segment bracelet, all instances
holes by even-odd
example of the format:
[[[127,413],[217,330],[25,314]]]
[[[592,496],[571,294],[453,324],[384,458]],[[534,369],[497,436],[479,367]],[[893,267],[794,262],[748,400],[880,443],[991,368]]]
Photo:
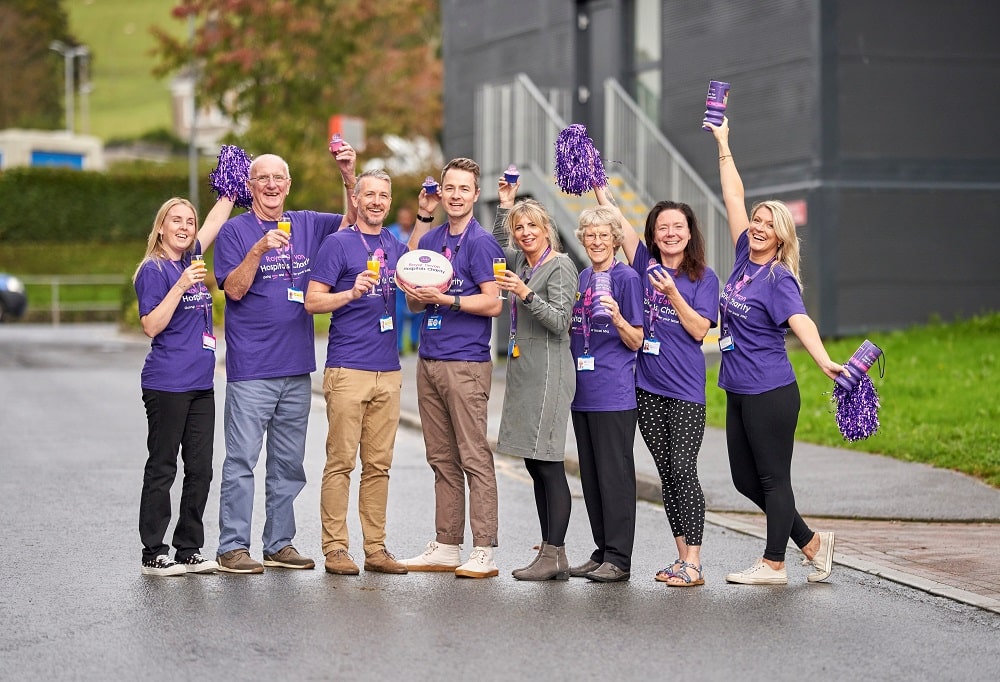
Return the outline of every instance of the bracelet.
[[[720,161],[724,160],[726,158],[732,158],[732,155],[730,154],[726,154],[728,155],[721,155],[719,158]]]
[[[417,213],[416,218],[417,220],[424,223],[432,223],[434,219],[433,216],[431,216],[425,217],[418,214]]]
[[[344,185],[345,189],[346,189],[349,191],[353,191],[356,185],[348,185],[345,181]]]

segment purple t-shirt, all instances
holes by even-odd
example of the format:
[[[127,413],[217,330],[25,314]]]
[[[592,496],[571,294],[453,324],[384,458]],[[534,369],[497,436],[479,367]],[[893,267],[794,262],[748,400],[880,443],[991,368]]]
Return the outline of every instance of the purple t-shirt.
[[[302,303],[289,300],[289,287],[305,291],[314,258],[323,240],[340,227],[344,216],[310,211],[285,212],[291,219],[292,230],[289,248],[269,250],[261,259],[249,290],[240,301],[226,299],[225,320],[227,381],[236,381],[273,378],[308,374],[315,370],[314,326],[312,316],[306,313]],[[231,219],[224,224],[217,238],[214,258],[215,274],[220,286],[224,288],[225,280],[240,264],[255,243],[268,231],[276,228],[276,221],[260,221],[252,210]]]
[[[719,386],[725,390],[741,394],[758,394],[791,384],[796,379],[786,351],[785,339],[788,329],[787,321],[793,314],[806,314],[799,284],[784,266],[761,266],[750,262],[748,235],[745,231],[738,239],[733,270],[720,296],[721,337],[731,336],[734,346],[733,350],[721,352]]]
[[[377,296],[363,295],[332,313],[328,341],[326,367],[340,367],[370,371],[384,372],[400,370],[397,331],[398,320],[393,320],[393,330],[381,331],[380,319],[395,316],[397,289],[395,283],[396,261],[409,249],[383,228],[379,235],[362,234],[355,226],[333,234],[325,239],[316,257],[310,279],[332,286],[333,293],[352,289],[359,273],[365,270],[369,254],[375,254],[381,262],[380,279],[376,288]]]
[[[577,368],[576,390],[571,409],[575,411],[618,411],[636,408],[635,379],[636,352],[627,347],[620,337],[618,331],[610,321],[593,321],[589,310],[592,297],[592,267],[588,267],[580,273],[577,297],[573,307],[570,334],[570,346]],[[642,326],[642,291],[638,275],[633,269],[617,260],[610,270],[612,296],[618,303],[622,317],[634,326]],[[579,370],[579,358],[585,354],[585,348],[593,358],[594,370]]]
[[[482,362],[491,360],[490,349],[492,317],[452,311],[448,305],[432,306],[426,308],[420,331],[419,356],[426,359]],[[447,223],[430,231],[419,240],[418,247],[444,254],[451,262],[454,272],[452,284],[447,294],[465,296],[481,293],[480,284],[495,281],[492,259],[505,257],[503,251],[490,232],[485,231],[473,217],[461,235],[451,236]],[[430,328],[436,316],[440,316],[440,328]]]
[[[212,331],[212,296],[204,284],[197,284],[184,292],[179,303],[166,327],[152,339],[150,351],[146,358],[141,375],[141,388],[171,392],[181,392],[212,389],[216,359],[215,352],[203,348],[203,333]],[[140,318],[150,313],[164,298],[190,264],[190,260],[186,258],[182,261],[154,260],[144,263],[135,282]]]
[[[659,355],[639,351],[637,363],[636,385],[646,391],[659,395],[697,403],[705,405],[706,364],[702,343],[696,340],[684,329],[676,312],[667,297],[656,290],[649,281],[647,267],[658,264],[650,255],[645,245],[641,242],[636,249],[633,265],[643,285],[644,340],[652,338],[659,342]],[[715,327],[718,314],[719,281],[714,271],[706,267],[702,279],[693,282],[686,274],[678,277],[676,269],[667,269],[683,299],[700,315],[710,321],[711,327]]]

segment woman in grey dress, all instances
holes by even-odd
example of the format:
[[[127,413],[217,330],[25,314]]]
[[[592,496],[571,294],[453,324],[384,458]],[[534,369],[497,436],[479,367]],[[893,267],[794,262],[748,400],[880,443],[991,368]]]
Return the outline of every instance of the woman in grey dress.
[[[500,202],[492,234],[504,249],[507,262],[506,272],[498,276],[499,288],[511,298],[511,334],[508,352],[506,387],[497,448],[500,453],[524,458],[526,468],[533,481],[542,539],[538,554],[529,565],[512,573],[519,580],[568,580],[569,567],[564,544],[570,516],[571,496],[564,468],[565,446],[570,407],[575,391],[576,377],[569,345],[569,330],[578,274],[570,258],[559,251],[558,237],[546,210],[535,200],[523,200],[515,205],[517,184],[510,185],[502,177],[499,182]]]

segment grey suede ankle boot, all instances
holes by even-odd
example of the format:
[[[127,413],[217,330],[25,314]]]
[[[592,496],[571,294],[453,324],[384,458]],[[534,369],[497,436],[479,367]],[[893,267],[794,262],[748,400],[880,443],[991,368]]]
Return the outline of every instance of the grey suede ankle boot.
[[[544,549],[547,545],[547,543],[543,541],[539,544],[539,549],[536,555],[529,564],[524,567],[512,571],[512,576],[516,578],[523,572],[534,566],[542,556]]]
[[[557,547],[546,544],[542,549],[537,561],[532,565],[524,569],[514,576],[517,580],[534,581],[557,580],[569,580],[569,566],[564,546]]]

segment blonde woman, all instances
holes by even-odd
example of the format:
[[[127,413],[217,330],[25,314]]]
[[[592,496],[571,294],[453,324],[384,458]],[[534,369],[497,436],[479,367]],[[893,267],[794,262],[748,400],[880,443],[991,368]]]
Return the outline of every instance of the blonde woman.
[[[152,341],[141,375],[141,388],[148,421],[147,458],[140,501],[139,530],[143,546],[141,571],[143,575],[164,576],[214,572],[218,565],[200,554],[204,541],[203,516],[212,476],[215,406],[214,392],[215,342],[212,326],[212,296],[204,284],[206,269],[203,257],[232,211],[233,200],[220,198],[199,232],[196,208],[186,199],[175,197],[166,201],[157,212],[148,240],[147,250],[133,277],[143,331]],[[173,536],[175,555],[171,560],[164,537],[171,518],[170,489],[176,476],[178,449],[184,461],[184,476],[178,519]]]
[[[787,354],[784,338],[790,328],[825,375],[834,380],[845,369],[830,359],[813,320],[808,316],[802,299],[799,272],[799,242],[791,212],[782,202],[772,200],[754,204],[748,217],[745,209],[743,184],[730,151],[728,118],[719,126],[711,126],[718,144],[721,184],[731,235],[736,251],[735,264],[720,296],[720,340],[721,360],[719,384],[727,393],[726,432],[732,479],[737,490],[766,513],[767,537],[764,555],[747,569],[725,576],[728,582],[744,584],[786,584],[785,549],[790,537],[816,569],[808,578],[809,583],[824,580],[831,574],[835,534],[812,532],[796,510],[790,472],[800,397],[795,375]]]
[[[511,574],[518,580],[569,580],[569,567],[565,551],[565,538],[571,513],[571,497],[564,466],[566,435],[576,380],[570,349],[569,329],[577,282],[577,270],[570,258],[560,251],[559,240],[551,218],[541,204],[531,199],[515,202],[517,184],[511,185],[501,177],[499,181],[499,205],[492,233],[504,250],[507,266],[505,273],[497,279],[500,289],[509,293],[511,309],[511,332],[508,353],[505,393],[497,447],[498,452],[522,458],[533,483],[535,501],[541,530],[541,544],[535,560]]]

